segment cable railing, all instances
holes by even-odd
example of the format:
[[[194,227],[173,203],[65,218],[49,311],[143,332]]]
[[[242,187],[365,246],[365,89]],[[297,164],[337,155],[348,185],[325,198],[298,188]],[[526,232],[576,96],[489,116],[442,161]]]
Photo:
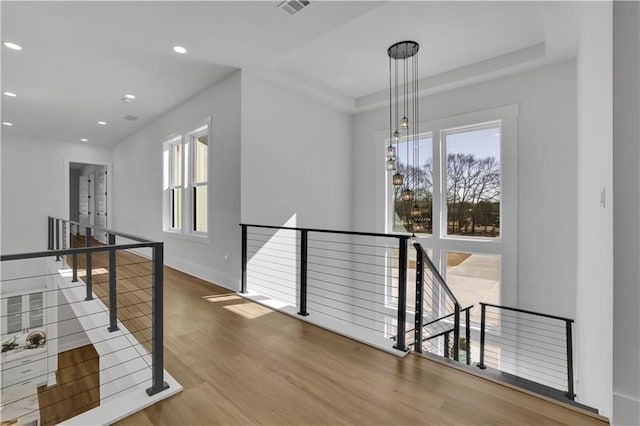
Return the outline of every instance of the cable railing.
[[[405,339],[407,323],[407,275],[408,235],[369,233],[302,228],[242,224],[242,278],[241,293],[258,295],[255,301],[269,299],[272,306],[326,325],[336,332],[358,336],[372,336],[379,342],[389,341],[388,337],[396,337],[394,348],[403,351],[408,350]]]
[[[461,326],[460,321],[462,312],[465,312],[465,336],[463,348],[465,354],[465,362],[470,365],[470,320],[469,313],[472,306],[462,309],[458,300],[446,283],[421,244],[416,242],[414,246],[416,253],[415,308],[414,314],[413,341],[415,353],[423,353],[423,342],[443,336],[444,343],[440,345],[428,345],[427,350],[432,352],[437,348],[436,353],[440,353],[447,358],[452,357],[456,362],[460,360]],[[453,339],[451,343],[451,334]]]
[[[481,307],[480,342],[480,360],[477,366],[482,369],[498,370],[522,382],[533,382],[544,394],[546,389],[562,391],[569,400],[575,400],[573,373],[573,364],[572,319],[515,308],[484,303],[480,303]]]
[[[328,329],[383,348],[393,342],[393,348],[405,351],[411,348],[417,353],[426,352],[469,365],[480,359],[477,366],[487,373],[499,372],[496,377],[545,395],[566,400],[562,395],[547,390],[562,390],[570,400],[574,400],[571,329],[574,320],[481,302],[481,324],[471,320],[472,305],[463,307],[431,259],[427,250],[419,243],[413,242],[414,250],[408,251],[410,237],[406,235],[370,233],[289,227],[242,224],[242,271],[241,292],[257,301],[284,312],[301,317]],[[385,343],[361,337],[363,329],[368,336],[381,337]]]
[[[164,375],[163,338],[163,243],[66,220],[49,217],[48,222],[47,251],[2,255],[2,285],[0,317],[2,343],[0,392],[2,396],[0,416],[3,421],[40,424],[55,424],[120,398],[130,391],[143,388],[150,397],[168,388]],[[144,251],[148,258],[133,254],[133,250]],[[93,237],[99,233],[105,243],[98,242]]]

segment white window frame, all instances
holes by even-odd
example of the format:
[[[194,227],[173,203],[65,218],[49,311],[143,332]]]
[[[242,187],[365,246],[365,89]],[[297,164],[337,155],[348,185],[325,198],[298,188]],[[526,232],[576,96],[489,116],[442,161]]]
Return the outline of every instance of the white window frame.
[[[163,144],[163,232],[173,237],[187,239],[202,242],[211,243],[211,211],[212,199],[211,194],[212,136],[211,118],[209,117],[189,127],[189,128],[181,133],[168,136]],[[207,178],[207,232],[194,231],[193,208],[193,188],[204,184],[195,180],[195,151],[194,146],[196,138],[206,133],[208,145],[207,153],[208,157]],[[172,147],[179,143],[183,146],[182,157],[182,222],[180,230],[172,227],[171,192],[171,185]]]
[[[517,250],[518,232],[518,203],[517,199],[518,179],[517,165],[518,145],[517,123],[519,109],[517,104],[461,114],[441,119],[420,123],[420,129],[424,129],[423,135],[431,135],[433,143],[433,182],[434,190],[433,203],[433,234],[418,234],[419,240],[425,248],[433,249],[433,262],[446,280],[446,252],[451,251],[501,255],[500,303],[507,306],[517,306],[518,284],[517,266],[518,260]],[[493,122],[501,122],[500,164],[501,168],[501,199],[500,236],[495,238],[472,237],[453,235],[446,235],[446,208],[442,208],[443,202],[446,207],[446,184],[443,180],[441,155],[446,155],[446,148],[441,141],[444,131],[448,131],[467,128],[472,129],[479,125]],[[393,220],[392,201],[393,191],[390,174],[383,168],[385,148],[388,144],[388,132],[376,132],[376,164],[377,169],[376,179],[378,212],[385,212],[377,215],[378,228],[393,234]],[[407,306],[411,312],[414,308]]]

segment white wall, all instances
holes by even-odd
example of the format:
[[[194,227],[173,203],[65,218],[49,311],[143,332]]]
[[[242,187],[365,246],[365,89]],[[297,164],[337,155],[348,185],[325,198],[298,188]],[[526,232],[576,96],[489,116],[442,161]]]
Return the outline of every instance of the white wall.
[[[518,139],[518,304],[522,307],[571,317],[575,316],[576,250],[576,139],[576,115],[575,62],[567,62],[423,98],[420,103],[420,114],[423,121],[513,104],[519,104]],[[376,197],[384,196],[384,188],[372,185],[384,164],[375,160],[375,148],[384,149],[381,141],[376,141],[374,135],[378,131],[385,131],[388,121],[388,109],[384,108],[356,115],[354,119],[353,148],[353,225],[356,230],[382,231],[384,210],[377,208]],[[506,287],[516,283],[504,283]]]
[[[240,246],[241,234],[239,225],[240,211],[240,73],[236,72],[222,81],[203,91],[170,111],[116,146],[113,161],[113,220],[111,226],[119,231],[165,242],[165,264],[201,278],[232,289],[239,289],[240,267]],[[211,244],[183,239],[163,232],[162,215],[162,146],[169,135],[182,132],[211,115],[212,137],[210,148],[212,155],[211,178],[211,213],[209,227],[211,235]]]
[[[350,116],[302,95],[243,71],[242,88],[242,222],[251,224],[282,225],[296,214],[297,226],[336,229],[349,229],[351,224],[350,204],[351,184]]]
[[[42,250],[47,248],[47,216],[64,217],[69,207],[64,195],[69,186],[68,170],[66,160],[85,162],[110,162],[112,157],[112,149],[90,145],[49,140],[37,140],[24,137],[11,137],[3,135],[1,167],[2,181],[2,215],[0,244],[2,253],[12,253]]]
[[[613,280],[613,267],[612,184],[612,2],[584,2],[578,11],[582,29],[577,61],[578,165],[577,244],[577,288],[576,293],[577,369],[576,392],[580,402],[598,408],[602,414],[608,417],[612,416],[612,388]],[[606,192],[606,203],[601,203],[602,190]]]
[[[68,161],[97,162],[111,162],[112,149],[84,144],[32,139],[23,137],[11,137],[3,135],[1,167],[2,180],[1,196],[2,216],[0,244],[2,254],[47,250],[47,216],[64,217],[69,208],[64,196],[69,187]],[[2,269],[3,279],[11,276],[20,277],[37,275],[46,272],[46,263],[40,259],[25,261],[3,262]],[[60,323],[56,334],[60,337],[60,350],[71,349],[75,342],[82,342],[84,337],[81,326],[76,319]],[[8,293],[22,289],[30,285],[34,288],[44,285],[44,278],[36,279],[29,285],[24,280],[3,283],[1,293]],[[60,319],[70,318],[63,308]]]
[[[638,326],[640,322],[640,174],[638,166],[640,162],[640,7],[638,2],[614,2],[613,7],[613,201],[613,286],[613,393],[613,423],[617,425],[640,425],[640,330]]]

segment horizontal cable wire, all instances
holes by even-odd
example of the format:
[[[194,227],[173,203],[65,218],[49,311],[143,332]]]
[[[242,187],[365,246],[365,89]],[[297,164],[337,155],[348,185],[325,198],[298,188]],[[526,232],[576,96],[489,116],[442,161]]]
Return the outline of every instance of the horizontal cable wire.
[[[100,388],[100,387],[121,379],[127,376],[131,376],[148,368],[149,367],[145,367],[129,373],[127,375],[123,376],[104,382],[97,386],[94,386],[85,390],[85,392]],[[114,393],[105,396],[101,396],[101,399],[103,399],[116,395],[134,387],[136,387],[146,382],[151,381],[151,378],[135,383],[135,384],[122,389]],[[29,413],[23,414],[23,416],[36,412],[43,408],[47,408],[60,403],[61,402],[79,395],[80,394],[75,394],[71,396],[47,405],[41,407],[40,406],[38,410],[34,410]],[[30,397],[36,394],[34,394],[28,396],[20,399],[30,398]],[[11,402],[14,403],[18,401],[18,400]]]
[[[247,235],[250,236],[265,236],[271,238],[283,238],[296,239],[300,238],[296,235],[294,236],[286,235],[275,235],[278,233],[270,234],[266,234],[255,232],[248,232]],[[298,231],[294,231],[286,230],[292,233]]]
[[[539,381],[539,383],[550,382],[562,389],[566,387],[566,382],[562,379],[553,374],[538,370],[528,370],[523,373],[519,372],[518,374],[525,374],[529,377],[532,377]],[[503,365],[508,368],[515,372],[517,370],[522,370],[522,367],[518,367],[518,365],[509,359],[503,359],[492,361],[487,362],[485,357],[485,364],[489,364],[491,366],[493,363],[494,368],[500,369],[504,368],[497,365]],[[524,375],[520,376],[526,378]],[[509,374],[515,374],[514,372]]]
[[[399,247],[395,246],[391,246],[385,245],[384,246],[378,245],[365,244],[359,243],[345,242],[330,240],[322,240],[310,238],[308,238],[308,241],[319,242],[333,243],[337,244],[350,245],[368,247],[370,247],[382,249],[396,249]],[[386,237],[374,237],[377,238],[388,238]],[[397,238],[395,237],[388,237],[391,238]]]
[[[536,348],[538,347],[527,344],[523,342],[511,344],[505,340],[492,336],[491,338],[487,338],[487,341],[495,346],[499,346],[501,348],[520,348],[524,349],[528,353],[533,353],[546,358],[557,361],[566,362],[566,358],[562,357],[558,357],[547,353],[543,353],[530,348]],[[563,355],[563,352],[553,352],[553,354]]]
[[[254,248],[259,250],[252,252],[248,251],[248,255],[254,256],[259,253],[261,253],[264,251],[274,251],[284,253],[290,253],[288,254],[294,253],[298,253],[292,250],[284,250],[276,248],[270,247],[261,247],[249,245],[246,247],[250,248]]]
[[[310,286],[308,285],[309,288],[316,288],[319,290],[332,293],[339,295],[364,301],[379,304],[385,304],[384,300],[379,301],[374,299],[369,299],[361,297],[355,296],[352,294],[342,293],[338,291],[336,291],[330,290],[324,287],[316,286]],[[385,299],[385,295],[381,295],[381,299]],[[333,285],[339,286],[339,284],[335,284]],[[386,295],[387,297],[391,297],[390,295]],[[397,296],[394,297],[397,299]]]
[[[391,317],[393,315],[383,312],[379,311],[371,307],[367,307],[358,305],[354,303],[350,303],[336,299],[323,295],[311,292],[308,292],[308,294],[315,296],[321,299],[325,299],[335,301],[335,302],[350,306],[382,315]],[[380,305],[382,303],[371,302]],[[308,301],[315,301],[312,299],[308,299]]]
[[[315,281],[323,282],[327,284],[330,284],[341,287],[345,287],[353,290],[354,291],[358,291],[365,292],[385,297],[386,296],[391,297],[397,299],[398,297],[390,294],[388,295],[384,293],[375,292],[375,291],[367,289],[362,289],[348,285],[344,284],[340,284],[333,282],[324,280],[320,278],[314,277],[309,277],[308,275],[308,280],[311,279]]]
[[[493,312],[497,318],[498,314],[499,316],[519,321],[523,321],[528,322],[540,324],[546,326],[550,326],[563,329],[565,328],[565,322],[561,320],[553,319],[548,319],[551,321],[555,321],[555,323],[549,322],[545,322],[534,319],[535,315],[531,314],[523,313],[519,313],[522,315],[529,315],[529,317],[520,317],[507,310],[503,310],[499,312]],[[491,311],[486,311],[487,315],[489,315]],[[532,315],[534,318],[531,318]]]
[[[381,267],[395,269],[399,269],[390,265],[384,265],[360,261],[349,259],[336,258],[328,256],[322,256],[317,254],[313,254],[312,257],[315,258],[319,258],[331,260],[341,261],[360,264],[377,267]],[[385,259],[398,259],[396,258],[388,257],[384,256]],[[308,254],[308,258],[310,256],[309,252]]]
[[[104,327],[105,328],[111,324],[105,323],[94,327],[88,328],[82,330],[77,332],[65,334],[65,335],[47,339],[48,342],[58,340],[67,337],[82,333],[83,335],[87,331],[96,330]],[[43,359],[48,359],[57,356],[57,354],[41,357],[35,360],[23,363],[15,366],[1,369],[4,372],[19,367],[23,367],[35,362],[39,362]],[[127,334],[121,330],[121,333],[111,337],[94,342],[92,340],[92,345],[94,345],[108,341],[117,338],[121,338]],[[150,315],[141,315],[143,316],[133,317],[127,320],[128,321],[141,318],[150,318]],[[150,326],[132,331],[138,333],[145,330],[152,328],[152,324]],[[126,329],[131,333],[131,330]]]
[[[546,335],[529,331],[523,330],[520,328],[514,327],[510,327],[509,324],[504,324],[504,323],[499,326],[501,331],[508,330],[512,330],[517,333],[506,333],[509,334],[517,334],[519,331],[523,334],[538,336],[557,341],[564,343],[566,340],[566,336],[560,337],[556,337],[552,335]],[[521,324],[521,326],[526,326],[525,324]],[[549,342],[545,342],[545,343],[553,344]],[[542,341],[542,339],[539,340]]]
[[[83,299],[77,301],[62,303],[55,305],[43,306],[42,308],[26,310],[20,312],[20,314],[41,311],[58,308],[64,306],[69,306],[75,304],[80,304],[87,301]],[[146,288],[124,291],[118,292],[118,295],[133,293],[140,291],[151,290],[153,287],[146,287]],[[62,289],[51,290],[53,291],[64,291],[71,288],[78,288],[74,286],[75,287],[69,287]],[[17,314],[9,314],[0,316],[0,318],[6,318],[13,315],[18,315]],[[100,300],[104,304],[100,298],[97,294],[93,300]],[[84,288],[85,284],[78,287]],[[104,310],[100,312],[105,312]]]
[[[378,319],[372,318],[362,315],[340,309],[333,306],[323,304],[316,301],[315,304],[326,307],[333,310],[343,312],[348,314],[366,319],[370,321],[383,324],[387,324],[387,323]],[[347,321],[345,320],[343,319],[343,321]]]
[[[566,369],[565,371],[566,364],[565,360],[557,359],[563,363],[561,365],[555,364],[542,364],[534,361],[539,361],[544,363],[545,361],[539,358],[531,357],[526,357],[527,360],[526,365],[534,365],[554,372],[560,374],[566,374]],[[519,352],[510,348],[512,350],[506,350],[508,348],[500,347],[501,350],[514,355],[514,358],[518,358],[520,361],[525,355],[519,355]],[[485,349],[485,351],[491,352],[498,353],[497,350],[491,351],[493,350]],[[490,346],[495,346],[494,344]]]
[[[293,273],[280,270],[263,266],[257,268],[255,267],[247,270],[247,274],[252,274],[256,273],[268,276],[269,277],[283,281],[282,286],[287,286],[286,284],[295,288],[297,281],[294,277],[297,275],[294,271]],[[264,271],[264,270],[282,273],[284,276],[278,276],[270,274]],[[294,276],[292,280],[291,276]]]
[[[388,275],[386,274],[382,274],[375,272],[362,271],[360,270],[348,268],[337,266],[327,265],[325,264],[312,262],[308,261],[307,263],[308,265],[321,266],[323,267],[337,269],[342,270],[359,273],[382,277],[387,279]]]
[[[296,273],[298,269],[298,265],[296,264],[286,264],[278,262],[269,261],[261,259],[255,259],[255,258],[251,260],[250,265],[247,265],[247,268],[256,267],[263,267],[265,266],[255,264],[255,262],[265,262],[269,264],[270,265],[276,265],[285,267],[293,269],[290,271],[283,271],[278,269],[272,268],[267,268],[270,269],[276,270],[278,271],[288,273]]]
[[[377,283],[365,280],[357,279],[359,278],[348,277],[340,275],[334,274],[324,271],[319,271],[312,269],[307,268],[308,273],[309,272],[313,272],[325,275],[328,275],[340,278],[342,278],[349,281],[356,281],[371,285],[386,287],[386,285],[381,283]]]
[[[287,297],[283,298],[277,296],[274,298],[282,300],[294,298],[297,302],[300,298],[297,292],[287,293],[285,291],[272,287],[266,284],[278,285],[265,279],[260,278],[261,282],[253,283],[252,286],[261,288],[266,289]],[[265,295],[269,295],[267,292]]]
[[[344,253],[359,255],[374,257],[385,258],[389,258],[385,255],[374,254],[348,251],[340,250],[329,248],[324,248],[312,246],[308,246],[308,249],[320,250],[333,252]]]

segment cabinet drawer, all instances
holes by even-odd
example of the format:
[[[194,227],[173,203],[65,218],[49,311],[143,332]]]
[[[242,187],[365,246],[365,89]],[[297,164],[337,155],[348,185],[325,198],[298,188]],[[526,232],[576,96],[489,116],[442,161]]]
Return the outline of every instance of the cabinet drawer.
[[[31,383],[41,383],[42,381],[46,381],[47,363],[46,358],[39,357],[32,359],[24,359],[19,362],[14,362],[3,365],[2,378],[2,387],[5,388],[14,384],[26,382],[32,379]]]

